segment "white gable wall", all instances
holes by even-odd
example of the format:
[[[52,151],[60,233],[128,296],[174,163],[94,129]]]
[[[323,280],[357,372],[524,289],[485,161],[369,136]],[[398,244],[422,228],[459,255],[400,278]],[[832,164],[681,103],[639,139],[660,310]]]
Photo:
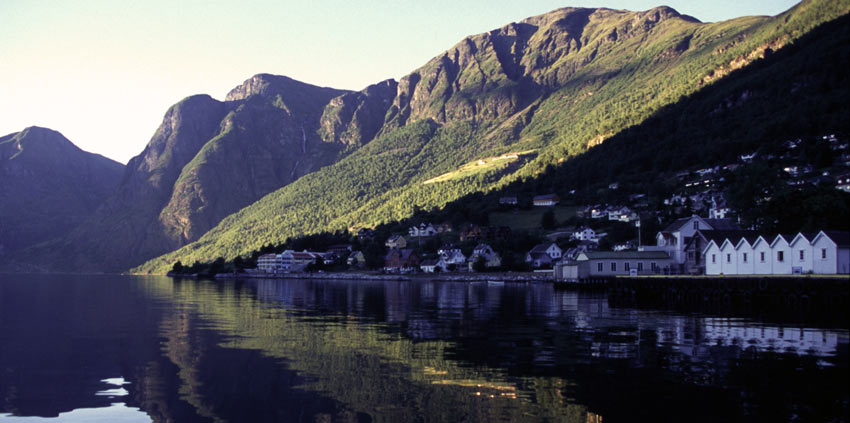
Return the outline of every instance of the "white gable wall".
[[[727,275],[733,275],[738,274],[737,269],[737,252],[732,244],[728,241],[724,241],[721,248],[721,262],[722,274]]]
[[[705,251],[705,267],[707,275],[718,275],[722,273],[722,263],[721,250],[712,240],[707,247]]]
[[[802,273],[804,274],[813,272],[813,251],[810,241],[800,234],[794,238],[794,239],[790,245],[791,252],[791,261],[792,269],[796,267],[800,268]]]
[[[827,236],[822,232],[814,238],[812,247],[813,257],[813,269],[815,273],[826,274],[836,274],[838,270],[838,264],[837,245]]]
[[[781,236],[777,236],[772,245],[773,255],[773,274],[791,274],[792,259],[791,255],[792,251],[787,241]]]
[[[761,237],[759,237],[753,246],[754,274],[771,274],[773,270],[773,253],[768,243]]]
[[[755,273],[754,260],[754,252],[752,247],[747,240],[742,240],[736,248],[737,254],[737,274],[746,274],[750,275]]]

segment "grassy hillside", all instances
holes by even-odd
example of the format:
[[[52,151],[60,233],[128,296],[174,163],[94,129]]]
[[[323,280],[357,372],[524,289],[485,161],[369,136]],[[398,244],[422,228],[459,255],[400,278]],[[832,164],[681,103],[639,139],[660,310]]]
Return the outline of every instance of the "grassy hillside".
[[[209,261],[218,256],[231,258],[299,234],[373,225],[409,217],[416,210],[442,206],[472,192],[487,191],[538,176],[550,166],[557,165],[622,132],[705,87],[711,87],[735,69],[740,68],[788,44],[822,22],[835,18],[850,11],[849,1],[805,1],[785,14],[771,18],[751,17],[713,24],[701,24],[665,8],[631,14],[606,10],[564,9],[468,39],[399,82],[399,94],[387,115],[387,123],[375,139],[336,164],[306,176],[230,216],[195,242],[135,269],[139,272],[165,272],[173,262]],[[509,152],[535,149],[539,155],[520,167],[496,167],[484,172],[459,172],[442,182],[424,184],[430,179],[461,169],[464,163]],[[512,36],[526,47],[522,54],[508,55],[499,43]],[[550,179],[548,183],[557,188],[573,183],[568,179]],[[601,160],[605,169],[622,162]],[[473,46],[492,46],[469,54]],[[472,58],[479,59],[475,72],[469,63]],[[659,151],[646,139],[649,151]],[[551,50],[539,46],[556,45]]]

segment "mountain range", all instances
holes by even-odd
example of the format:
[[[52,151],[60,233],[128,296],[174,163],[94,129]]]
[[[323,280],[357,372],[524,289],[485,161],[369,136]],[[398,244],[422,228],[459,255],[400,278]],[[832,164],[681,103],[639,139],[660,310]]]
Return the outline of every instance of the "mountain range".
[[[298,234],[366,227],[409,217],[417,210],[440,207],[471,192],[488,191],[533,178],[652,116],[663,108],[716,83],[734,71],[792,43],[817,26],[849,13],[849,1],[807,0],[776,17],[746,17],[718,23],[702,23],[665,6],[642,12],[578,8],[560,9],[467,38],[398,81],[386,80],[356,92],[311,86],[279,75],[257,74],[230,92],[223,102],[204,95],[192,96],[171,107],[145,150],[129,162],[110,195],[73,230],[56,231],[52,240],[32,239],[27,249],[15,248],[8,261],[47,271],[128,271],[163,273],[175,261],[209,261],[219,256],[229,259]]]

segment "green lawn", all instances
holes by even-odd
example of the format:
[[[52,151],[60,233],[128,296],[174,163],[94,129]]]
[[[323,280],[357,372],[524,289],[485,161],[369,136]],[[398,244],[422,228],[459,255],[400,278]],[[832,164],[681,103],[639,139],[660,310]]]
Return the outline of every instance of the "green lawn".
[[[552,207],[534,207],[530,209],[516,209],[503,212],[490,213],[489,220],[491,226],[508,226],[515,230],[520,229],[526,230],[533,229],[540,229],[542,216],[546,211],[552,209]],[[559,225],[568,218],[575,216],[577,207],[573,206],[555,206],[554,209],[556,221]]]

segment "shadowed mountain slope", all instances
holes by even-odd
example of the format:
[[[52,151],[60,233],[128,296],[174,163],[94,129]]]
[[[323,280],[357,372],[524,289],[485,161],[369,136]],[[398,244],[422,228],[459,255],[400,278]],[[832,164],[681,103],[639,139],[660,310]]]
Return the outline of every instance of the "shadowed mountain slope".
[[[58,132],[40,127],[32,127],[0,138],[0,256],[66,234],[96,209],[118,184],[124,166],[102,156],[86,152],[80,149]]]

